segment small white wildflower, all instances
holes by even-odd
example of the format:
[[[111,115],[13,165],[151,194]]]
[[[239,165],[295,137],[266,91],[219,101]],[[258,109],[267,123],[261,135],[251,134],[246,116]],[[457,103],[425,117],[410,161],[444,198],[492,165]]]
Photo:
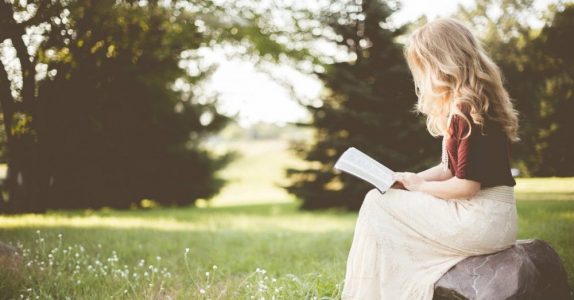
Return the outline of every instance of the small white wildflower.
[[[208,276],[211,274],[208,272],[206,272],[205,275]]]
[[[213,265],[213,268],[214,270],[218,268],[218,266],[217,265]]]
[[[190,252],[190,248],[185,248],[185,254],[188,254]]]
[[[205,294],[206,290],[205,292],[205,289],[202,288],[198,291],[202,294]]]

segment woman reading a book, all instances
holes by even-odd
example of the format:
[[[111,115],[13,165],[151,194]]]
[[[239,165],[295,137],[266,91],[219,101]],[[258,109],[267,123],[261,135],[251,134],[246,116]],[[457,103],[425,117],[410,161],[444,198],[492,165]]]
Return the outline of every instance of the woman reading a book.
[[[443,155],[440,164],[420,173],[396,172],[393,177],[398,183],[386,192],[373,189],[367,193],[360,210],[347,263],[342,299],[411,299],[433,299],[434,284],[454,265],[469,256],[493,253],[511,247],[516,242],[517,218],[514,191],[515,182],[510,172],[510,143],[517,140],[517,114],[502,83],[500,70],[487,55],[469,29],[459,21],[451,19],[437,19],[415,30],[410,36],[405,49],[405,56],[413,76],[417,97],[416,109],[427,117],[427,129],[432,136],[442,136]]]

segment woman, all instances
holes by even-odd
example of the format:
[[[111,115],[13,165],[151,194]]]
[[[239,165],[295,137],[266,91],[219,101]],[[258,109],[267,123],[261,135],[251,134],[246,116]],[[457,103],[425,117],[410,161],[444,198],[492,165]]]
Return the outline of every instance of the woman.
[[[443,152],[441,164],[419,173],[398,172],[393,175],[402,188],[393,188],[383,194],[374,188],[367,193],[360,209],[348,258],[342,298],[366,300],[377,299],[432,299],[435,284],[446,271],[466,257],[497,252],[515,245],[517,231],[516,208],[513,188],[515,183],[510,170],[510,143],[517,140],[517,114],[503,85],[499,69],[485,53],[478,41],[464,24],[454,19],[438,19],[419,28],[412,33],[405,48],[405,55],[414,80],[418,101],[415,108],[427,116],[427,128],[431,135],[443,137]]]

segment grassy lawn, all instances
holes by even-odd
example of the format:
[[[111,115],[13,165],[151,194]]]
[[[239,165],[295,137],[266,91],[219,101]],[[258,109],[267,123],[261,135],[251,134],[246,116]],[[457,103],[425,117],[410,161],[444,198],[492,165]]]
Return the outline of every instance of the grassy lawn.
[[[314,299],[339,299],[347,255],[351,244],[356,214],[333,210],[316,213],[297,211],[297,202],[270,184],[281,179],[280,168],[292,160],[281,147],[271,143],[246,156],[226,170],[226,176],[238,178],[207,206],[197,207],[118,211],[112,210],[53,211],[44,215],[0,216],[0,241],[24,248],[23,271],[14,275],[4,271],[0,277],[0,299],[67,299],[99,299],[108,298],[131,299]],[[517,186],[520,239],[538,238],[548,241],[562,258],[569,274],[570,285],[574,288],[574,178],[520,179]],[[260,160],[272,158],[281,160],[266,172]],[[251,165],[258,171],[238,172]],[[248,202],[251,190],[254,196],[253,203]],[[272,155],[279,150],[285,156]]]

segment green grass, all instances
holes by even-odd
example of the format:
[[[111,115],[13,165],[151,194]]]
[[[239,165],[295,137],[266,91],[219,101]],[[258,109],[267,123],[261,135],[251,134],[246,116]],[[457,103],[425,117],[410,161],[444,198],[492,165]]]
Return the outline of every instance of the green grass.
[[[297,163],[280,144],[262,142],[241,150],[247,155],[224,172],[225,177],[237,179],[206,207],[164,208],[119,211],[107,209],[100,210],[54,211],[41,215],[0,216],[0,241],[24,248],[21,272],[0,272],[0,299],[67,299],[101,299],[106,298],[129,299],[288,299],[339,299],[347,255],[351,244],[356,214],[334,210],[319,212],[297,211],[297,202],[272,184],[281,180],[281,167]],[[574,179],[549,178],[545,179],[519,179],[517,186],[519,221],[519,239],[539,238],[549,242],[561,257],[568,271],[570,286],[574,286]]]
[[[286,183],[285,175],[283,170],[288,167],[303,167],[305,164],[291,153],[287,151],[287,142],[279,140],[274,140],[266,141],[259,141],[226,143],[223,149],[216,149],[219,151],[227,149],[233,149],[237,150],[241,153],[242,157],[222,171],[220,175],[224,178],[228,180],[228,184],[222,189],[221,193],[207,204],[215,206],[264,203],[291,203],[296,200],[283,189],[277,187],[278,185]]]
[[[354,214],[333,212],[317,213],[298,213],[294,204],[268,204],[231,207],[160,209],[150,211],[96,212],[85,215],[79,212],[54,213],[44,217],[28,215],[0,218],[3,228],[0,234],[0,240],[14,243],[27,250],[24,261],[33,263],[30,267],[25,266],[20,283],[10,283],[15,290],[9,295],[17,298],[21,294],[33,298],[38,294],[42,299],[52,297],[58,299],[67,297],[100,299],[104,295],[118,295],[133,299],[152,298],[160,294],[180,299],[216,298],[225,289],[222,299],[248,299],[252,296],[263,296],[268,299],[275,295],[284,299],[301,299],[311,295],[325,295],[337,298],[346,254],[351,242]],[[142,274],[150,264],[160,269],[153,279]],[[107,267],[108,273],[86,271],[97,267],[96,259]],[[126,270],[139,276],[124,278],[120,274]],[[137,266],[142,258],[145,262],[143,269]],[[160,274],[164,267],[171,277]],[[211,272],[212,282],[208,283],[207,271]],[[91,220],[85,223],[77,222],[83,218]],[[78,273],[73,273],[77,265],[81,266]],[[44,265],[46,274],[38,270]],[[54,255],[53,260],[48,256],[52,250]],[[67,254],[62,253],[63,249],[70,249]],[[112,251],[118,255],[116,262]],[[257,272],[257,267],[267,273]],[[206,294],[199,293],[202,287]],[[162,285],[163,292],[157,290]],[[34,288],[29,293],[26,288]],[[85,251],[78,250],[81,245]],[[55,264],[48,266],[50,260]]]

